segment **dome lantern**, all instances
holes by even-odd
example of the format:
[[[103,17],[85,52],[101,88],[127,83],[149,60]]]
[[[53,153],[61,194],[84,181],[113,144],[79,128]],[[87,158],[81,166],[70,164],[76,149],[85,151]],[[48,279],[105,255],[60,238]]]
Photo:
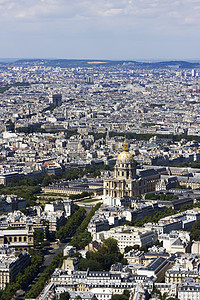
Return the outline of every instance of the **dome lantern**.
[[[130,163],[134,161],[133,156],[132,157],[131,153],[129,153],[128,149],[128,145],[126,141],[126,138],[123,144],[123,151],[119,154],[117,158],[117,162],[122,163]]]

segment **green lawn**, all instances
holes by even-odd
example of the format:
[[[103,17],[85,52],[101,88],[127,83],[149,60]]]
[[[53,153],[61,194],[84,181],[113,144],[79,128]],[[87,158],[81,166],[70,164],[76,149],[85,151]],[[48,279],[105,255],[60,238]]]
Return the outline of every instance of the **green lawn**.
[[[87,199],[80,202],[86,203],[90,203],[95,202],[101,200],[99,199]]]

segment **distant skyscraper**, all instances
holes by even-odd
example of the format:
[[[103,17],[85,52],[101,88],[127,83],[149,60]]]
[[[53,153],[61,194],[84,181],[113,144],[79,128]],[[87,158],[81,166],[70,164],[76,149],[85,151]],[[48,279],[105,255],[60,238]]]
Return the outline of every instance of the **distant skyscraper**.
[[[62,104],[62,95],[60,94],[51,94],[50,97],[50,103],[52,103],[57,106],[58,106]]]
[[[192,71],[192,77],[196,77],[196,70],[194,68]]]

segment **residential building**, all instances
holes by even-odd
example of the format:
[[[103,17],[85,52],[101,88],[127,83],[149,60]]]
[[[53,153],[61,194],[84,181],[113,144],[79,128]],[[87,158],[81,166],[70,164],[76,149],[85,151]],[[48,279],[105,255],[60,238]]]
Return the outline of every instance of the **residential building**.
[[[30,258],[31,258],[28,252],[24,251],[17,251],[13,249],[8,248],[4,246],[0,248],[0,289],[4,289],[7,285],[13,282],[18,274],[19,273],[23,271],[29,264],[30,262]]]
[[[118,246],[121,252],[124,252],[124,249],[128,246],[132,246],[137,245],[141,247],[146,246],[152,246],[157,240],[157,235],[155,231],[152,231],[141,227],[119,226],[120,227],[111,228],[110,230],[97,233],[97,240],[103,241],[105,239],[109,238],[113,238],[117,240],[118,244]]]
[[[184,268],[177,264],[175,264],[172,268],[166,271],[165,278],[165,282],[168,283],[181,284],[184,282],[186,278],[192,278],[193,282],[198,283],[200,279],[200,275],[198,269],[189,270]]]
[[[89,269],[86,271],[78,271],[68,270],[56,269],[51,278],[51,282],[58,288],[67,289],[72,291],[76,291],[87,292],[94,288],[99,288],[103,289],[106,288],[111,289],[113,294],[122,294],[125,289],[130,289],[134,287],[137,283],[141,283],[144,285],[145,289],[152,290],[154,282],[156,278],[153,276],[149,277],[146,275],[141,275],[119,272],[115,272],[109,271],[111,272],[90,271]]]
[[[183,300],[199,300],[200,298],[200,283],[193,282],[192,280],[186,280],[181,284],[179,284],[178,289],[178,299]]]

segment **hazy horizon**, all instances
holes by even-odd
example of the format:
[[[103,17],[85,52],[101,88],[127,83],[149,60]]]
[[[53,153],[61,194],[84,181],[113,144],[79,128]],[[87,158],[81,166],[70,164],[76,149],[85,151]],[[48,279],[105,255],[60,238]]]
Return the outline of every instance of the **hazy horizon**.
[[[173,62],[179,61],[183,61],[193,63],[200,63],[200,59],[172,59],[168,59],[164,58],[158,59],[150,59],[152,58],[146,59],[121,59],[117,60],[113,59],[109,59],[93,58],[95,59],[87,58],[57,58],[31,57],[23,58],[25,57],[20,57],[18,58],[0,58],[0,62],[13,62],[21,60],[70,60],[85,61],[90,60],[95,61],[104,61],[102,60],[109,61],[125,61],[130,62],[128,61],[145,62],[150,62],[148,63],[155,62],[162,62],[175,61]]]

